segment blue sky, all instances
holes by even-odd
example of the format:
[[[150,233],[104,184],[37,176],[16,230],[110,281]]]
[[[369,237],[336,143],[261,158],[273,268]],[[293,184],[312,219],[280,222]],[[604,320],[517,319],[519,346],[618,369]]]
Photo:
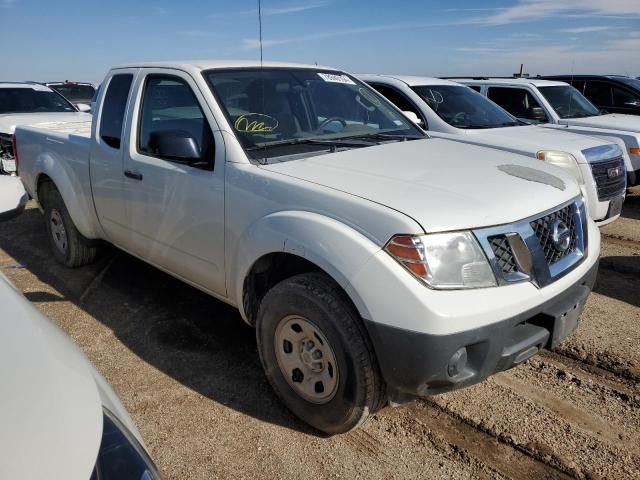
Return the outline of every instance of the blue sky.
[[[522,61],[530,74],[577,73],[613,73],[640,76],[640,0],[495,0],[482,2],[467,0],[372,0],[366,1],[316,0],[262,0],[264,59],[323,64],[342,68],[353,73],[395,73],[435,75],[502,75],[516,72]],[[126,62],[204,58],[259,58],[258,40],[257,1],[139,0],[61,0],[46,2],[39,0],[0,0],[0,41],[3,59],[0,80],[71,80],[99,82],[110,66]]]

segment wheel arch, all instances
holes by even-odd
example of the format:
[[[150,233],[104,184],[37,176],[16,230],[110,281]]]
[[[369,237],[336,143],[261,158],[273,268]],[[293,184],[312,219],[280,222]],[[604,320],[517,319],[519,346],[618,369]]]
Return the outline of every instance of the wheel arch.
[[[307,212],[279,212],[260,219],[243,236],[237,249],[235,268],[229,269],[240,274],[230,282],[243,319],[251,325],[255,325],[255,316],[261,300],[268,290],[277,283],[294,275],[307,272],[322,272],[338,284],[363,319],[371,316],[362,298],[352,286],[349,280],[370,258],[380,247],[371,240],[345,224],[319,214]]]

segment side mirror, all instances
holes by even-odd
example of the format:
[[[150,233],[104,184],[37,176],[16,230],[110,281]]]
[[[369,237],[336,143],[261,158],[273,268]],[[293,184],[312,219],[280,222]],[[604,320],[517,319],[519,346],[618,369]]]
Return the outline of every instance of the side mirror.
[[[164,130],[151,132],[148,145],[150,152],[155,155],[180,162],[189,163],[201,160],[200,150],[196,140],[190,133],[182,130]]]
[[[414,111],[403,111],[403,114],[410,120],[417,125],[422,126],[423,126],[423,122]]]
[[[528,117],[534,120],[539,121],[546,121],[547,117],[542,107],[530,107],[528,113]]]
[[[76,105],[76,106],[80,112],[84,112],[87,113],[91,111],[91,106],[83,103],[80,103]]]
[[[17,177],[4,176],[0,176],[0,221],[8,220],[20,214],[24,209],[28,200],[28,195],[25,190],[21,179]]]

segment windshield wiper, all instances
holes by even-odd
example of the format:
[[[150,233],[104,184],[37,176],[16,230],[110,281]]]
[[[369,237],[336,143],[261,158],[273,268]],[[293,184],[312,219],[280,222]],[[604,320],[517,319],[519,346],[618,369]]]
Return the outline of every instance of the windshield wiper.
[[[322,145],[332,147],[359,147],[371,145],[371,142],[367,142],[341,139],[325,139],[303,138],[298,138],[294,139],[289,139],[277,141],[261,144],[257,144],[251,147],[246,148],[247,151],[251,151],[266,150],[278,147],[286,146],[305,145]]]
[[[519,121],[514,121],[504,122],[500,125],[502,126],[514,126],[529,125],[525,122],[521,121],[517,120]]]
[[[366,139],[387,140],[405,141],[423,139],[427,138],[426,136],[416,135],[397,134],[385,133],[368,133],[366,134],[362,134],[354,135],[346,137],[342,137],[342,139]]]

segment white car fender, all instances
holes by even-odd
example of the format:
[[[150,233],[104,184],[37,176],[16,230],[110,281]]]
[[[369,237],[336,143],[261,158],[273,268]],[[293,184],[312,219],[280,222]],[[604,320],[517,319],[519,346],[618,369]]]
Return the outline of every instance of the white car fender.
[[[332,218],[319,214],[306,211],[280,211],[266,216],[253,223],[244,233],[240,239],[234,263],[229,270],[232,276],[230,280],[231,292],[234,296],[244,321],[248,321],[242,302],[245,279],[256,261],[268,254],[284,252],[299,256],[311,262],[326,272],[347,292],[361,315],[365,318],[370,317],[366,304],[350,286],[350,280],[359,270],[381,247],[354,229]],[[334,254],[341,251],[340,255]]]

